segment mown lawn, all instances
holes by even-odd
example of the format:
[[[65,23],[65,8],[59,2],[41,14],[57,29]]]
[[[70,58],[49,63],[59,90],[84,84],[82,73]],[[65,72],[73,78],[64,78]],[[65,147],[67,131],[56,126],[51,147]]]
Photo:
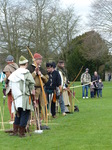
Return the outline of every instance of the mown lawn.
[[[82,93],[82,89],[80,88],[76,88],[75,91],[76,96],[77,100],[75,100],[75,105],[78,105],[80,111],[72,114],[68,114],[68,115],[64,117],[59,114],[57,114],[58,118],[56,119],[51,120],[49,124],[48,124],[51,129],[52,130],[48,130],[44,131],[41,135],[32,133],[30,137],[29,134],[26,138],[12,137],[2,131],[0,131],[0,150],[22,150],[20,149],[29,150],[82,150],[112,150],[112,82],[104,82],[103,97],[103,98],[96,99],[98,98],[93,99],[89,98],[84,100],[81,97]],[[8,121],[9,119],[9,115],[7,106],[7,102],[5,105],[4,122]],[[3,104],[2,91],[0,94],[0,103],[3,110]],[[5,128],[10,128],[10,125],[6,124],[5,123]],[[79,85],[78,81],[77,83],[76,81],[75,85]],[[0,121],[1,123],[1,115],[0,117]],[[1,128],[1,124],[0,123],[0,128]]]

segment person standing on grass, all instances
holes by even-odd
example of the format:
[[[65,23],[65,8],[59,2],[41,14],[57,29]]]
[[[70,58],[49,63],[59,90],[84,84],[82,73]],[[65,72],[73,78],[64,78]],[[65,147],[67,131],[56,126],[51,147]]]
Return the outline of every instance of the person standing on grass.
[[[98,71],[95,71],[93,77],[92,75],[92,80],[95,87],[94,92],[94,96],[95,98],[97,94],[97,99],[99,96],[98,91],[99,93],[98,89],[98,85],[100,77],[97,72]]]
[[[50,109],[53,118],[56,118],[56,107],[55,109],[56,105],[55,107],[56,101],[56,97],[55,94],[56,96],[56,86],[59,86],[61,84],[61,80],[59,80],[59,78],[57,77],[59,77],[56,71],[53,71],[52,63],[46,63],[47,72],[49,76],[49,80],[48,81],[45,85],[45,90],[47,95],[48,105],[49,110],[50,108],[50,102],[51,104],[51,111]],[[55,98],[53,98],[54,96],[55,96]]]
[[[60,86],[59,87],[56,87],[56,96],[57,96],[57,100],[58,100],[61,110],[61,112],[63,116],[66,116],[66,113],[65,113],[65,104],[63,99],[63,94],[62,93],[63,86],[60,84]],[[59,80],[61,80],[61,77],[58,70],[56,69],[56,65],[55,62],[52,62],[52,65],[53,65],[53,70],[56,70],[58,72],[58,75],[59,75]],[[59,81],[58,81],[59,82]],[[61,81],[60,81],[61,82]]]
[[[102,94],[103,84],[101,79],[99,79],[98,88],[98,93],[99,97],[102,97]]]
[[[89,85],[91,81],[91,77],[89,73],[88,74],[89,70],[87,67],[85,71],[81,76],[81,80],[82,88],[82,97],[83,99],[88,98],[88,91]],[[86,89],[86,94],[85,92]]]
[[[63,116],[65,116],[67,115],[65,114],[70,112],[68,108],[70,107],[70,104],[68,92],[68,83],[67,76],[67,72],[65,68],[65,62],[63,60],[59,60],[57,66],[57,72],[58,70],[61,77],[61,83],[62,91],[59,97],[59,101],[60,107],[63,107],[63,112]],[[64,108],[63,105],[64,103],[65,107]]]
[[[61,93],[62,88],[61,85],[61,77],[58,71],[56,70],[55,69],[56,65],[53,61],[52,63],[47,63],[46,65],[49,77],[49,79],[45,86],[46,87],[46,91],[48,99],[49,101],[49,96],[53,95],[53,96],[56,95],[56,98],[55,99],[52,97],[51,104],[51,109],[52,117],[55,118],[56,116],[56,99],[60,97],[59,96]],[[62,114],[65,115],[64,113],[65,113],[63,109],[60,110],[62,110]],[[57,94],[57,88],[58,90],[59,93]]]
[[[17,69],[18,69],[18,65],[14,62],[14,57],[12,55],[8,55],[6,59],[7,64],[3,70],[3,74],[4,72],[6,76],[5,82],[6,90],[6,94],[8,97],[8,107],[10,115],[10,121],[13,121],[13,116],[14,118],[12,111],[11,113],[12,101],[12,96],[11,91],[9,86],[9,82],[8,78],[11,74],[12,73]]]
[[[34,54],[34,58],[35,64],[34,62],[28,66],[28,69],[32,75],[34,79],[35,83],[35,97],[36,101],[39,106],[40,119],[44,119],[45,117],[46,112],[45,111],[45,105],[44,98],[42,92],[41,84],[40,81],[39,76],[41,77],[43,88],[46,82],[47,84],[47,82],[49,78],[48,74],[47,76],[47,71],[42,68],[41,66],[43,57],[38,53],[36,53]],[[46,128],[47,130],[47,125]],[[41,123],[41,120],[40,121]]]
[[[33,110],[32,101],[30,101],[29,97],[32,93],[33,96],[35,93],[35,91],[34,86],[35,82],[33,78],[31,73],[30,73],[28,69],[26,69],[28,64],[28,60],[23,56],[21,56],[19,60],[19,63],[20,67],[14,72],[10,75],[8,79],[9,81],[9,86],[10,86],[13,98],[14,108],[16,112],[16,113],[13,126],[13,133],[9,135],[13,136],[17,136],[19,131],[19,136],[21,137],[25,137],[25,129],[27,124],[28,118],[29,120],[30,110],[34,111]]]
[[[94,87],[95,89],[93,82],[91,82],[90,85],[90,94],[91,98],[94,98]]]
[[[112,80],[111,79],[111,73],[109,73],[108,76],[108,81]]]

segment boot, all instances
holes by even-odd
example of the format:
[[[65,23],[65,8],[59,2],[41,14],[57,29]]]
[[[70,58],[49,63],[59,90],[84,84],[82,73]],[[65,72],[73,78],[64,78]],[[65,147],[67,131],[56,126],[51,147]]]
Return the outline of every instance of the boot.
[[[25,132],[25,126],[19,126],[19,137],[26,137]]]
[[[10,134],[10,136],[17,136],[18,134],[19,125],[17,125],[13,124],[13,133]]]

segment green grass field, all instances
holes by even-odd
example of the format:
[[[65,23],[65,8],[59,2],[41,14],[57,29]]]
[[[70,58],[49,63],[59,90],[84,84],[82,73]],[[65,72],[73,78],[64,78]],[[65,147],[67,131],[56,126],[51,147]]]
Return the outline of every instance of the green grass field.
[[[50,121],[49,126],[52,129],[44,131],[41,135],[32,133],[30,137],[29,134],[26,138],[12,137],[2,131],[0,131],[0,150],[22,150],[20,149],[27,150],[112,150],[112,82],[104,82],[103,97],[104,98],[99,98],[91,99],[91,98],[82,100],[84,99],[81,98],[82,93],[82,89],[80,88],[75,89],[76,97],[78,101],[75,100],[75,105],[78,105],[80,111],[72,114],[68,114],[68,115],[64,117],[60,114],[57,114],[57,118]],[[4,119],[4,123],[10,119],[8,110],[7,106],[7,102],[5,105]],[[3,106],[2,89],[0,88],[1,89],[0,96],[0,103],[3,111]],[[10,124],[5,124],[5,129],[10,128]],[[81,84],[77,82],[76,81],[75,85]],[[1,123],[1,115],[0,117],[0,121]],[[0,128],[1,128],[1,124],[0,123]]]

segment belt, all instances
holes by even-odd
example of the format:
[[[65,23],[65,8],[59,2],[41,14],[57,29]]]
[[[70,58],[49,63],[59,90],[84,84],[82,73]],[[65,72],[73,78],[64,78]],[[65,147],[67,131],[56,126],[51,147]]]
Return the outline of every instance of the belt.
[[[40,86],[35,86],[35,89],[40,88],[42,87]]]

